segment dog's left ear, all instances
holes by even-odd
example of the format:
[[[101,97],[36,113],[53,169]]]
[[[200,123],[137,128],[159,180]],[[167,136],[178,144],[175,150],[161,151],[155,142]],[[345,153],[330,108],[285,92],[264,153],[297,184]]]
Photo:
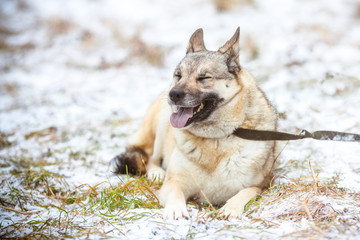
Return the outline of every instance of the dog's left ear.
[[[240,49],[239,45],[240,27],[238,27],[235,33],[230,40],[227,41],[218,51],[226,55],[227,57],[227,64],[230,71],[235,71],[236,69],[240,69],[239,58],[239,53]]]
[[[203,38],[203,30],[204,29],[200,28],[193,33],[189,41],[186,54],[196,52],[202,51],[206,50]]]

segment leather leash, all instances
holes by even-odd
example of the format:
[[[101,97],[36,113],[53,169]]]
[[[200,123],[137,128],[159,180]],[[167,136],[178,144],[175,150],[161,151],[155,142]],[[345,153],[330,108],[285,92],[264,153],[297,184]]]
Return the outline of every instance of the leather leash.
[[[358,134],[341,132],[331,131],[316,131],[312,133],[306,130],[302,130],[299,134],[294,134],[282,132],[263,130],[258,130],[242,128],[237,128],[232,134],[236,136],[245,139],[249,140],[262,141],[275,141],[273,140],[279,141],[296,140],[308,138],[319,140],[344,141],[342,142],[360,142],[360,135]]]

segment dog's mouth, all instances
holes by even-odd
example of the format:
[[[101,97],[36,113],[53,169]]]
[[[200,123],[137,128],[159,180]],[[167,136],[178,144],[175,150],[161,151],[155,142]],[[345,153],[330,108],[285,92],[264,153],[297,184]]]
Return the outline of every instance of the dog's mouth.
[[[218,102],[214,99],[209,99],[194,107],[179,106],[177,105],[173,106],[173,112],[170,117],[170,121],[171,123],[174,128],[182,128],[187,126],[194,122],[201,121],[207,118],[215,108],[216,106],[216,102]]]

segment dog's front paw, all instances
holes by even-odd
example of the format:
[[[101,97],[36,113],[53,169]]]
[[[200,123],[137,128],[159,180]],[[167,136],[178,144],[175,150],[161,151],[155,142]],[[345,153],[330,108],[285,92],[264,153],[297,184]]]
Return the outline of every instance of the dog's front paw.
[[[165,206],[163,216],[164,219],[173,220],[177,220],[182,218],[189,219],[189,217],[190,217],[186,207],[186,204],[182,204],[178,203],[180,204],[169,204]]]
[[[147,174],[147,178],[153,181],[160,182],[162,182],[164,180],[165,176],[165,171],[160,167],[153,167],[149,169],[148,168]]]
[[[219,212],[220,212],[220,216],[223,216],[224,218],[229,220],[234,219],[240,219],[244,211],[244,206],[234,205],[227,203],[221,208]]]

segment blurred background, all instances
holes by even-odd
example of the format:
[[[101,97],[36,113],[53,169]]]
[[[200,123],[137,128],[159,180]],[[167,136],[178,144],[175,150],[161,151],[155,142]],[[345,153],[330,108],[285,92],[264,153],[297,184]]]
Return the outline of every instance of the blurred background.
[[[188,39],[196,29],[202,27],[205,33],[205,42],[208,49],[216,50],[230,38],[237,27],[241,28],[241,44],[240,63],[253,73],[284,119],[297,106],[318,113],[324,97],[351,93],[359,87],[360,39],[360,2],[355,0],[314,1],[278,0],[201,0],[189,1],[141,0],[127,1],[105,0],[65,0],[61,1],[19,0],[2,0],[0,14],[0,112],[1,131],[9,131],[27,123],[29,127],[37,127],[50,119],[61,125],[76,121],[91,120],[99,121],[114,114],[123,118],[139,118],[160,92],[170,84],[173,69],[185,53]],[[337,126],[337,121],[329,121],[329,127]],[[309,102],[316,94],[320,99]],[[320,125],[312,120],[306,124]],[[345,103],[340,100],[339,107]]]

